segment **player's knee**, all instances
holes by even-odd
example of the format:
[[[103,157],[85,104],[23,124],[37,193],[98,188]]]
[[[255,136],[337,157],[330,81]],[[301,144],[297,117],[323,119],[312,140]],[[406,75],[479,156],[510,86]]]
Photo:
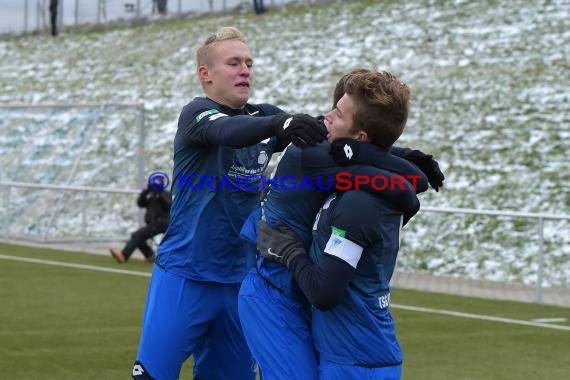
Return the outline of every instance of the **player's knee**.
[[[148,372],[141,362],[140,363],[137,359],[134,364],[132,372],[132,378],[135,380],[154,380],[154,379]]]

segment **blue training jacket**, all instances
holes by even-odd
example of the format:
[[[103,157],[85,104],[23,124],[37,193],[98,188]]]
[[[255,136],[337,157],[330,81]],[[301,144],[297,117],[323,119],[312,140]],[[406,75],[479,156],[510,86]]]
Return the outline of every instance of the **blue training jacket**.
[[[390,280],[393,274],[398,253],[402,215],[389,201],[365,192],[349,191],[336,196],[332,195],[321,210],[317,228],[309,254],[313,262],[318,264],[324,253],[335,255],[335,250],[341,249],[342,245],[334,243],[345,238],[364,248],[348,287],[342,299],[331,309],[322,312],[313,307],[312,318],[312,333],[316,347],[320,357],[336,363],[368,367],[381,367],[397,365],[402,362],[402,352],[396,336],[394,321],[389,310],[390,300]]]
[[[372,157],[374,166],[364,165],[338,166],[329,154],[330,146],[326,141],[316,146],[302,149],[290,144],[284,152],[275,171],[275,180],[263,206],[263,216],[269,224],[274,225],[278,220],[288,225],[303,242],[308,251],[312,241],[312,226],[317,212],[329,194],[334,191],[334,177],[340,172],[369,176],[382,175],[388,177],[392,175],[414,175],[421,176],[418,192],[426,191],[427,181],[421,171],[414,165],[404,159],[383,151]],[[274,261],[259,257],[257,261],[257,270],[261,276],[283,292],[304,302],[304,297],[293,280],[293,276],[286,267]],[[364,185],[363,190],[374,192],[390,202],[401,206],[400,212],[411,217],[419,210],[419,201],[409,183],[405,189],[394,188],[379,191]],[[250,242],[250,247],[256,247],[256,224],[259,219],[259,213],[247,219],[242,231],[242,236]],[[308,177],[314,186],[300,186],[307,183]],[[282,184],[297,184],[287,187]]]
[[[252,256],[248,257],[239,236],[239,232],[245,220],[259,205],[261,178],[277,145],[271,125],[272,115],[284,112],[277,107],[267,104],[246,104],[244,108],[238,110],[223,106],[207,98],[198,97],[184,107],[179,118],[177,132],[174,141],[174,165],[172,183],[173,202],[169,227],[158,249],[156,263],[168,271],[193,280],[223,283],[240,283],[256,259]]]

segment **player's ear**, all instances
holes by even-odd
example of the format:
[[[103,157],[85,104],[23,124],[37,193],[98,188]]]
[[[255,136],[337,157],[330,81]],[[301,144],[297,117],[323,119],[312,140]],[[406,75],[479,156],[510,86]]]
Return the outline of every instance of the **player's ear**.
[[[202,83],[206,83],[211,82],[210,76],[209,74],[209,70],[206,66],[202,65],[200,67],[199,65],[197,72],[200,79]]]
[[[359,131],[356,137],[356,140],[368,142],[369,140],[367,132],[360,130],[362,131]]]

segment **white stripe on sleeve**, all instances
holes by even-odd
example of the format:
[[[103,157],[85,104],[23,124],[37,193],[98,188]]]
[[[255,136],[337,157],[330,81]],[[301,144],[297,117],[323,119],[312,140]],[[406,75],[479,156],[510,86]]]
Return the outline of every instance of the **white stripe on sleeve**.
[[[354,268],[356,268],[363,251],[363,247],[343,237],[337,235],[333,233],[330,237],[326,245],[324,252],[331,255],[335,256],[346,262]]]

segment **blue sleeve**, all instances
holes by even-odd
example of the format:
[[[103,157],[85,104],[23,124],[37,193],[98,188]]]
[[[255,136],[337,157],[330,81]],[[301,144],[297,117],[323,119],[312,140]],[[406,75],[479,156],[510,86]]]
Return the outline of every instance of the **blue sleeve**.
[[[309,176],[313,184],[323,183],[326,187],[330,178],[333,182],[332,186],[337,190],[343,191],[350,190],[361,190],[376,194],[393,204],[404,214],[404,224],[419,211],[420,203],[416,194],[423,191],[427,190],[427,181],[423,173],[414,165],[385,151],[378,150],[375,163],[380,167],[365,165],[352,165],[344,167],[337,166],[332,156],[328,154],[330,146],[328,142],[324,142],[314,147],[304,148],[302,159],[303,173]],[[322,180],[318,180],[319,175]]]
[[[404,225],[420,210],[420,203],[417,197],[417,191],[411,182],[405,180],[402,175],[389,172],[370,166],[360,165],[362,166],[356,166],[351,170],[338,176],[338,183],[335,188],[340,191],[357,190],[365,190],[364,186],[359,186],[358,178],[362,178],[370,181],[366,186],[369,186],[375,190],[374,194],[394,205],[394,207],[404,215]]]
[[[367,142],[361,141],[359,144],[359,155],[358,153],[356,164],[369,165],[405,176],[412,184],[417,193],[421,193],[427,191],[429,182],[428,179],[417,165],[405,158],[405,154],[411,150],[407,148],[394,147],[388,152],[377,147]]]
[[[320,260],[319,265],[313,264],[308,255],[299,255],[294,258],[288,268],[292,273],[299,287],[305,295],[310,303],[318,309],[324,311],[328,310],[335,306],[341,299],[352,278],[355,269],[344,261],[333,256],[325,254]]]
[[[305,148],[302,157],[303,173],[309,176],[312,182],[316,183],[318,177],[332,177],[334,187],[338,184],[337,180],[339,174],[350,173],[355,174],[359,167],[366,166],[370,168],[359,174],[370,175],[370,179],[376,176],[402,176],[411,184],[413,189],[418,193],[425,192],[428,188],[428,181],[423,172],[415,165],[404,159],[382,150],[368,143],[362,143],[360,156],[364,155],[366,157],[363,165],[338,166],[330,154],[330,144],[326,141],[316,146]],[[391,191],[391,188],[383,189],[379,190],[378,187],[371,183],[362,183],[359,190],[362,190],[375,193],[379,191]],[[397,187],[401,190],[401,185]]]
[[[355,268],[342,259],[323,252],[317,264],[313,264],[308,255],[299,255],[293,259],[289,266],[290,271],[292,272],[297,283],[311,304],[320,310],[325,311],[335,306],[341,299],[352,278]],[[380,238],[380,233],[378,225],[378,218],[383,214],[384,210],[378,206],[382,203],[373,200],[374,196],[370,195],[344,193],[341,197],[331,217],[331,225],[347,232],[344,237],[363,248],[373,246]]]
[[[273,116],[228,115],[221,111],[216,109],[208,108],[197,109],[193,107],[185,107],[180,116],[178,123],[178,128],[182,130],[184,140],[186,144],[193,146],[209,146],[216,145],[227,146],[233,148],[241,148],[253,145],[267,138],[275,136],[275,131],[271,124]],[[275,112],[279,108],[275,107],[270,112]]]
[[[411,149],[409,148],[397,147],[393,146],[390,150],[390,153],[394,155],[405,159],[405,156],[407,152],[411,151]]]

